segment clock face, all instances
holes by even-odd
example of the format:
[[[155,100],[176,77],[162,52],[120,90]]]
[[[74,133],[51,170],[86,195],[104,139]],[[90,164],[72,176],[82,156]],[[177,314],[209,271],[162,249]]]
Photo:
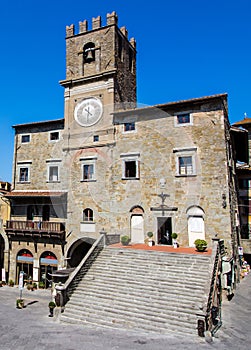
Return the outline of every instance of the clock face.
[[[100,119],[102,115],[103,111],[103,109],[102,104],[100,100],[96,98],[87,98],[76,105],[74,113],[74,117],[78,124],[82,126],[91,126],[97,123]]]

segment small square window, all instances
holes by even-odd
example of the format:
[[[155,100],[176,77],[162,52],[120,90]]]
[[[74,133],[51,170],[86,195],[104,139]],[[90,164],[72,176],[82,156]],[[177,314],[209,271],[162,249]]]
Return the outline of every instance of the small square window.
[[[21,140],[22,143],[29,143],[30,141],[30,135],[22,135]]]
[[[127,122],[129,123],[124,123],[124,132],[135,131],[135,122]]]
[[[55,141],[59,140],[59,132],[57,131],[55,132],[51,132],[49,136],[49,140],[51,141]]]
[[[177,124],[190,124],[190,114],[188,113],[185,114],[177,115]]]
[[[100,141],[99,140],[99,135],[94,135],[93,137],[93,141],[96,142]]]

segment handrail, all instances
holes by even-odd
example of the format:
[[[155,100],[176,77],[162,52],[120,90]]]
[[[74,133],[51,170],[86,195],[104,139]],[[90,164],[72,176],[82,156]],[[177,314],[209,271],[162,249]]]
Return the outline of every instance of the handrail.
[[[78,275],[81,271],[87,261],[92,255],[97,247],[100,246],[103,248],[105,246],[106,234],[101,234],[99,238],[97,239],[84,257],[79,264],[70,275],[66,282],[62,285],[63,284],[59,284],[55,286],[57,293],[61,294],[62,295],[61,302],[60,301],[61,306],[64,306],[67,301],[68,297],[68,292],[72,283],[74,282]],[[103,246],[99,244],[103,241]]]
[[[204,336],[204,331],[210,331],[212,335],[216,332],[221,325],[221,305],[222,299],[221,276],[221,268],[222,262],[220,240],[214,240],[213,243],[211,260],[209,268],[209,277],[210,283],[206,287],[204,291],[206,299],[202,308],[202,313],[197,315],[204,318],[204,321],[198,320],[198,332],[200,336]]]

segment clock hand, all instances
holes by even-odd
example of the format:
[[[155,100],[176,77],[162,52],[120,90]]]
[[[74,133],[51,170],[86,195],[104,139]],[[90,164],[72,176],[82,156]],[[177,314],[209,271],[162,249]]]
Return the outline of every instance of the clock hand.
[[[92,116],[92,114],[89,109],[89,106],[87,110],[86,108],[85,111],[86,111],[88,115]]]

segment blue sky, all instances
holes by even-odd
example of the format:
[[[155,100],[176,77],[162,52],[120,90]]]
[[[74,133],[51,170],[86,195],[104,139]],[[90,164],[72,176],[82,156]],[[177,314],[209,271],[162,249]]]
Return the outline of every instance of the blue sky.
[[[63,88],[57,83],[65,78],[65,25],[75,24],[78,32],[78,22],[87,19],[90,24],[92,17],[102,16],[104,26],[106,20],[106,14],[116,10],[119,18],[119,27],[126,26],[130,37],[135,37],[137,44],[137,98],[139,103],[150,105],[228,92],[229,112],[230,123],[243,119],[244,113],[251,117],[250,83],[251,77],[251,27],[250,23],[251,7],[251,0],[189,0],[157,0],[150,2],[139,0],[100,0],[90,1],[76,0],[72,1],[66,0],[9,0],[1,3],[0,21],[1,25],[0,36],[1,47],[0,64],[1,81],[0,88],[1,103],[0,108],[1,127],[0,148],[1,165],[0,170],[0,179],[11,182],[14,133],[11,125],[36,121],[63,118]]]

